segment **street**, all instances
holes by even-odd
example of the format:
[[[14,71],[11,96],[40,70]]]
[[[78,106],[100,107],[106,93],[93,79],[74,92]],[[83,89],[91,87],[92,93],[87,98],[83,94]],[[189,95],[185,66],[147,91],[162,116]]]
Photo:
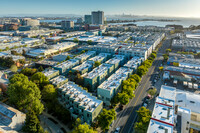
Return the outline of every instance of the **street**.
[[[143,98],[147,95],[147,91],[151,85],[152,81],[153,81],[154,77],[153,73],[159,70],[158,68],[162,62],[162,54],[164,54],[166,49],[169,47],[170,40],[165,40],[162,45],[158,52],[157,57],[154,61],[151,67],[147,73],[147,74],[143,76],[141,81],[135,92],[135,98],[131,99],[129,103],[123,108],[125,109],[117,113],[117,118],[114,123],[112,127],[109,131],[109,133],[114,131],[117,127],[119,127],[121,128],[120,132],[123,133],[131,133],[133,130],[134,123],[136,122],[137,118],[137,113],[136,111],[141,107]]]

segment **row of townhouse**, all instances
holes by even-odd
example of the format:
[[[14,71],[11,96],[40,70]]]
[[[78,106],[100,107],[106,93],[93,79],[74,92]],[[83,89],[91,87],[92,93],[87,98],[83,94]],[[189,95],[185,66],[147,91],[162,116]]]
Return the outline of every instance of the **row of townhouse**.
[[[110,103],[112,98],[121,90],[122,86],[122,82],[128,78],[133,71],[132,69],[124,67],[121,67],[113,74],[99,86],[98,86],[97,90],[97,94],[98,98],[102,100],[104,103],[104,105],[108,106],[112,103]]]
[[[65,108],[69,109],[70,112],[73,118],[75,118],[79,117],[81,120],[90,124],[95,120],[103,108],[103,101],[99,100],[95,97],[93,96],[85,90],[84,90],[76,84],[74,82],[68,81],[67,83],[58,88],[58,96],[59,101]]]

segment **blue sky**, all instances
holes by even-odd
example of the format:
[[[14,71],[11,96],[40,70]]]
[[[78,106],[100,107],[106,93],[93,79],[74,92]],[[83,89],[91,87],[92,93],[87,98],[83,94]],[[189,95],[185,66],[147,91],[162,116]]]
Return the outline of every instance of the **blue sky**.
[[[142,15],[168,16],[191,17],[199,17],[200,19],[200,0],[2,0],[1,3],[0,14],[78,14],[82,15],[85,14],[89,14],[93,10],[103,10],[105,13],[105,15],[117,14],[121,14],[123,13],[127,14]]]

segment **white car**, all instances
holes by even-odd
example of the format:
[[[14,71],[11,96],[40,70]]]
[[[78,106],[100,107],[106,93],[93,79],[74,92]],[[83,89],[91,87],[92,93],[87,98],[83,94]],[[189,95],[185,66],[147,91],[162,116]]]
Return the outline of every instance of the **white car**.
[[[120,129],[120,127],[118,127],[116,128],[114,133],[119,133]]]

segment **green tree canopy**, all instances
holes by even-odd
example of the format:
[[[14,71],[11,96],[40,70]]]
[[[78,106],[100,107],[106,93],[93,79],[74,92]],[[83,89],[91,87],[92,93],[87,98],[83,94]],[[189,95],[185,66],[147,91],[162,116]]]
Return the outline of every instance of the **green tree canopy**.
[[[76,43],[78,43],[80,41],[76,38],[75,37],[73,41]]]
[[[137,111],[138,115],[138,122],[135,123],[135,128],[136,132],[146,132],[148,127],[151,116],[151,114],[150,110],[144,107],[142,107]]]
[[[41,65],[38,69],[39,73],[40,72],[44,71],[44,69]]]
[[[91,45],[93,41],[92,40],[88,40],[87,42],[90,46]]]
[[[39,72],[35,73],[31,78],[31,82],[32,81],[42,90],[44,86],[48,84],[49,82],[47,77],[41,72]]]
[[[133,79],[138,83],[141,81],[141,77],[139,75],[135,74],[134,74],[129,77]]]
[[[72,58],[69,56],[67,56],[65,60],[70,60]]]
[[[152,97],[153,96],[156,94],[157,90],[156,88],[152,88],[154,89],[149,89],[148,91],[148,95],[149,93]]]
[[[41,98],[40,90],[39,89],[36,84],[31,81],[30,81],[27,79],[29,78],[22,74],[15,74],[14,76],[10,78],[10,83],[8,89],[9,102],[12,104],[13,104],[20,110],[32,110],[37,114],[41,114],[44,108],[43,105],[40,100]]]
[[[85,53],[85,50],[83,50],[82,49],[81,54]]]
[[[34,69],[28,68],[27,67],[23,69],[22,68],[21,73],[27,76],[31,76],[37,72],[37,69],[32,68]]]
[[[166,49],[166,53],[168,53],[172,51],[171,49]]]
[[[110,125],[113,121],[114,120],[116,119],[116,113],[114,109],[109,110],[103,109],[103,110],[98,117],[98,123],[101,128],[103,131],[108,130]]]
[[[147,70],[148,70],[145,66],[141,65],[142,66],[139,66],[137,70],[137,74],[141,77],[145,74],[146,74]]]
[[[131,93],[131,92],[128,92],[128,94],[127,93],[119,93],[118,96],[119,97],[119,102],[120,102],[120,104],[125,105],[129,103],[129,98],[130,98],[129,95],[128,95],[129,93]],[[127,89],[126,91],[131,91],[131,89]],[[133,96],[130,94],[130,96]],[[133,93],[133,92],[132,92]]]
[[[42,97],[45,101],[49,101],[53,100],[57,97],[57,93],[56,90],[53,85],[49,84],[45,86],[44,87],[42,91]]]
[[[33,111],[29,111],[26,115],[26,120],[25,124],[23,128],[23,131],[31,133],[49,133],[46,131],[44,131],[40,124],[40,122],[37,116]]]
[[[85,124],[80,124],[76,127],[75,128],[72,132],[73,133],[97,133],[97,131],[94,131],[88,124],[84,123]]]
[[[94,67],[97,67],[101,65],[102,64],[98,61],[95,61],[94,63]]]

